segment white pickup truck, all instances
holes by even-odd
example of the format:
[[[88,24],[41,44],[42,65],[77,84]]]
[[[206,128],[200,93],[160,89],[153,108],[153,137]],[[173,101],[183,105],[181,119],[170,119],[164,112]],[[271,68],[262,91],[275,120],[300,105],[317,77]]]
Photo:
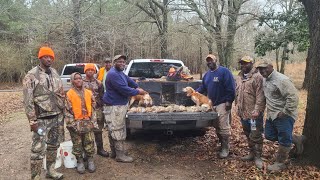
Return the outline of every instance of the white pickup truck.
[[[138,82],[139,86],[148,92],[152,98],[155,106],[167,106],[171,104],[190,106],[195,105],[191,99],[192,98],[186,96],[182,89],[188,86],[190,86],[196,89],[201,85],[201,81],[197,80],[187,81],[167,81],[160,77],[166,76],[171,66],[179,67],[184,65],[183,61],[168,59],[136,59],[130,61],[125,71],[125,74],[134,79],[140,79]],[[213,122],[217,119],[218,115],[216,112],[175,112],[153,113],[131,113],[127,113],[126,121],[128,130],[133,129],[166,130],[169,135],[175,130],[191,130],[202,129],[211,126]]]
[[[62,81],[64,91],[68,91],[71,87],[70,75],[75,72],[79,72],[82,76],[83,77],[85,77],[84,68],[84,66],[88,63],[77,63],[73,64],[66,64],[63,69],[61,73],[60,77]],[[95,64],[96,70],[97,73],[99,70],[99,65],[97,64]]]

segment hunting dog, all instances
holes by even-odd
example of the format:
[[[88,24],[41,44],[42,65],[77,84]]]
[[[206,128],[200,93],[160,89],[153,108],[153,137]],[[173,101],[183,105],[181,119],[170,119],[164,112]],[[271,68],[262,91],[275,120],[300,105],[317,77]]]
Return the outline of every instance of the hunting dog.
[[[138,106],[143,107],[141,106],[148,107],[149,107],[153,105],[153,101],[150,95],[148,94],[150,93],[148,93],[144,95],[140,95],[132,96],[129,104],[129,107],[131,107],[134,103],[135,102],[137,101],[138,102]]]
[[[209,107],[208,110],[211,109],[212,111],[212,103],[210,99],[206,96],[197,92],[191,87],[187,86],[189,87],[183,88],[183,92],[186,92],[186,95],[189,97],[191,97],[191,99],[196,105],[198,107],[202,106]]]

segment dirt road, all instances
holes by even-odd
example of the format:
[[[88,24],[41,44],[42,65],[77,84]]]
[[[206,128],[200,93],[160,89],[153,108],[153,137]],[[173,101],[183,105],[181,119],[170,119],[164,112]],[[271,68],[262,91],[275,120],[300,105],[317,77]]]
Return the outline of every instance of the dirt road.
[[[267,141],[264,142],[264,148],[263,159],[265,163],[263,170],[258,170],[252,162],[242,162],[239,158],[247,153],[247,148],[246,139],[242,132],[241,126],[239,120],[235,114],[233,116],[230,157],[226,159],[218,159],[216,153],[218,150],[214,129],[210,129],[204,136],[190,136],[190,132],[183,132],[169,137],[161,133],[151,132],[136,132],[129,140],[129,152],[135,159],[134,163],[128,164],[118,163],[109,158],[94,157],[97,168],[96,173],[87,173],[83,175],[79,175],[75,169],[66,169],[62,167],[58,170],[64,173],[66,179],[81,179],[85,180],[92,179],[130,179],[150,179],[154,180],[169,179],[187,180],[192,179],[274,179],[320,179],[320,172],[319,168],[309,165],[302,165],[294,160],[290,161],[289,168],[281,173],[273,174],[266,171],[266,164],[272,162],[277,147],[274,143]],[[22,107],[22,92],[0,92],[0,180],[14,179],[21,180],[29,179],[30,175],[30,157],[31,134],[26,116]],[[295,126],[295,132],[301,132],[303,121],[304,111],[299,111],[299,117]],[[302,100],[306,99],[305,93],[300,93]],[[108,149],[108,141],[105,137],[105,148]],[[305,101],[304,100],[301,109],[305,109]],[[66,139],[68,140],[68,132],[66,132]]]
[[[58,169],[65,174],[66,179],[179,179],[183,180],[190,179],[201,179],[222,178],[222,173],[221,169],[217,169],[211,160],[197,160],[197,150],[195,138],[179,134],[179,137],[170,137],[166,136],[161,133],[141,132],[136,132],[129,142],[130,153],[136,160],[131,164],[118,163],[109,158],[104,159],[99,156],[94,157],[98,170],[94,173],[87,173],[83,175],[79,175],[74,169],[68,169],[62,168]],[[29,160],[31,137],[26,117],[22,109],[17,112],[6,116],[8,121],[1,125],[0,132],[1,139],[0,144],[1,153],[0,154],[0,179],[19,179],[23,180],[29,178],[29,168],[30,160]]]

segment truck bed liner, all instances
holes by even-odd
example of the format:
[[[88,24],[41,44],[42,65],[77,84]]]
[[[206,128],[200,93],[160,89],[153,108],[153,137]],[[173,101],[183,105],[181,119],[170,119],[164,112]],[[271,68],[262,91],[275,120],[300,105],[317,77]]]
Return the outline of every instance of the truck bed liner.
[[[170,112],[166,113],[127,113],[127,119],[129,120],[156,121],[176,121],[195,120],[213,120],[218,118],[218,114],[215,112],[176,112],[168,113]]]

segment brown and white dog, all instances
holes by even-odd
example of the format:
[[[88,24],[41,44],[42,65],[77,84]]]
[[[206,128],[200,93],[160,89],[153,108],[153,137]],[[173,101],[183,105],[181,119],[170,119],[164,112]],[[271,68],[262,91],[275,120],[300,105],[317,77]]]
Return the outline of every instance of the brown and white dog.
[[[140,106],[149,107],[153,105],[153,101],[150,95],[148,94],[150,93],[148,93],[144,95],[140,95],[132,96],[130,101],[129,106],[130,107],[132,106],[134,102],[138,101],[138,106]]]
[[[186,94],[189,98],[190,96],[192,100],[196,105],[197,107],[204,106],[209,107],[208,110],[211,109],[212,111],[212,103],[210,99],[206,96],[197,92],[191,87],[187,86],[189,87],[183,88],[183,92],[186,92]]]

